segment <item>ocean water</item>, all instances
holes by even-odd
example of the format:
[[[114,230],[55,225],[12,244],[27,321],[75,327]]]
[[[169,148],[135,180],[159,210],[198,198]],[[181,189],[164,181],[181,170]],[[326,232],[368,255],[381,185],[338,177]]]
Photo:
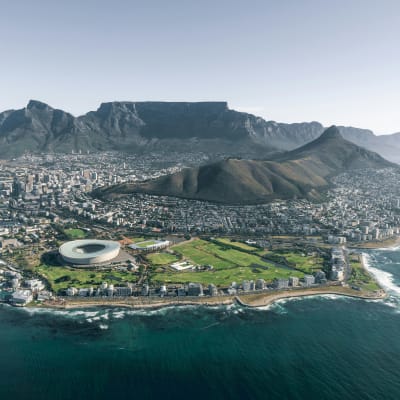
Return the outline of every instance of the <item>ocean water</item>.
[[[137,398],[148,399],[351,399],[400,399],[400,250],[390,251],[369,251],[367,258],[370,269],[389,290],[390,297],[383,301],[369,301],[333,296],[323,296],[280,301],[269,307],[257,310],[237,306],[172,308],[155,311],[135,311],[124,309],[94,309],[67,311],[50,311],[35,309],[17,309],[4,306],[0,307],[0,399],[36,399],[40,400]]]

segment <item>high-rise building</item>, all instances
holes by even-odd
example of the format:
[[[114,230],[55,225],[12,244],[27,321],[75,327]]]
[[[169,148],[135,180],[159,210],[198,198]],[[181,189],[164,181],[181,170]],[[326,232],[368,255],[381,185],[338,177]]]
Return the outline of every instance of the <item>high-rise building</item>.
[[[275,278],[273,284],[276,289],[281,289],[288,288],[289,284],[289,280],[284,278]]]
[[[215,285],[211,283],[208,287],[209,291],[209,295],[212,296],[216,296],[218,295],[218,291],[216,286]]]
[[[257,279],[256,282],[255,287],[257,290],[261,290],[265,289],[265,280],[263,279]]]
[[[12,188],[12,197],[15,198],[19,198],[22,193],[22,185],[18,178],[19,177],[15,177],[13,181]]]
[[[189,283],[188,288],[188,296],[202,296],[203,294],[203,288],[201,284],[199,283]]]

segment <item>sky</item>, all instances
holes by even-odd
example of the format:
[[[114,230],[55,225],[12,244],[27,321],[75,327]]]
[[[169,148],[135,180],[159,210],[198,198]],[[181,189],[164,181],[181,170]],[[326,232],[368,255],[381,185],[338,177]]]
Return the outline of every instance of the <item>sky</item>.
[[[31,98],[39,100],[78,116],[97,108],[102,101],[228,101],[230,108],[252,113],[269,120],[284,122],[321,121],[326,127],[333,124],[369,128],[377,134],[400,132],[400,0],[108,0],[0,0],[0,110],[23,108]]]

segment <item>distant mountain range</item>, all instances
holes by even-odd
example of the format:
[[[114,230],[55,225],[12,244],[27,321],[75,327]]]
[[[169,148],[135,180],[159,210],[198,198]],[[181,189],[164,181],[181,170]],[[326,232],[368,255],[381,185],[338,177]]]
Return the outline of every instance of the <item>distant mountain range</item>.
[[[18,110],[10,110],[0,113],[0,159],[19,155],[25,152],[46,152],[97,151],[116,150],[132,152],[142,152],[158,150],[193,151],[193,150],[247,157],[268,157],[273,153],[291,150],[311,141],[320,136],[325,128],[318,122],[288,124],[265,120],[250,114],[229,109],[226,102],[113,102],[101,104],[99,108],[82,116],[76,117],[64,111],[55,109],[39,101],[31,100],[25,108]],[[375,136],[371,131],[349,127],[338,127],[342,135],[347,139],[368,149],[376,151],[391,161],[400,162],[400,133],[391,135]]]
[[[138,183],[128,183],[97,190],[94,194],[99,197],[109,200],[134,193],[144,193],[210,201],[229,204],[247,204],[264,203],[275,198],[292,198],[299,197],[319,200],[323,191],[329,186],[329,179],[342,172],[357,169],[372,168],[377,169],[398,166],[386,160],[376,153],[365,149],[344,139],[336,127],[330,127],[319,138],[299,148],[276,157],[270,161],[234,159],[230,158],[222,161],[198,167],[184,169],[179,172],[159,178]]]

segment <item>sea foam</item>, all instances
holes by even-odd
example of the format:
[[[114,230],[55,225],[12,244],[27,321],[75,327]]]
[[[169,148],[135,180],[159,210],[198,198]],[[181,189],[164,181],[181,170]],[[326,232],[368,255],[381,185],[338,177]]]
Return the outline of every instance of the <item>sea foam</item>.
[[[400,296],[400,287],[394,283],[394,278],[393,274],[371,266],[371,256],[363,252],[362,256],[364,265],[368,272],[369,272],[375,277],[378,282],[383,288],[396,294]]]

